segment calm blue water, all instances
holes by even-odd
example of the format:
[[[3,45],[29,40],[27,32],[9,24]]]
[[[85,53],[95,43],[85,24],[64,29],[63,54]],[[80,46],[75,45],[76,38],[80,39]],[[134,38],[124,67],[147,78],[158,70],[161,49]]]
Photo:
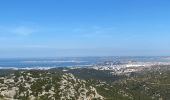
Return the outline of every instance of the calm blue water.
[[[95,64],[102,63],[106,61],[119,61],[123,62],[132,61],[140,61],[144,62],[151,61],[170,61],[170,57],[65,57],[63,58],[26,58],[19,58],[3,59],[1,57],[0,62],[0,68],[26,68],[43,67],[61,67],[78,66],[82,65],[80,66]]]
[[[14,58],[12,59],[0,59],[0,68],[25,68],[40,67],[64,67],[75,66],[79,66],[88,65],[95,64],[97,60],[94,59],[96,58],[90,59],[92,58],[37,58],[21,59]]]

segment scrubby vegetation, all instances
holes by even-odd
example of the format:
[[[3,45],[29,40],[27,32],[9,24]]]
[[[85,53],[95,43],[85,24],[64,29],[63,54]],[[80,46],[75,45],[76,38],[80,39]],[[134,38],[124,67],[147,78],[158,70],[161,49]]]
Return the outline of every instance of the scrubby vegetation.
[[[15,71],[4,77],[1,77],[0,80],[0,98],[5,100],[7,99],[12,100],[10,99],[23,100],[86,100],[84,99],[91,100],[95,99],[99,100],[103,100],[103,97],[97,93],[96,89],[94,87],[87,85],[85,80],[82,80],[75,78],[72,74],[68,73],[63,73],[62,71],[58,70],[53,71],[45,70],[21,70],[17,70],[19,71]]]
[[[17,100],[170,100],[170,66],[154,66],[149,69],[145,70],[139,72],[131,73],[127,76],[128,75],[112,75],[110,71],[102,71],[91,69],[82,68],[80,69],[63,69],[63,68],[47,70],[19,70],[13,71],[9,70],[2,71],[0,79],[0,100],[13,98]]]

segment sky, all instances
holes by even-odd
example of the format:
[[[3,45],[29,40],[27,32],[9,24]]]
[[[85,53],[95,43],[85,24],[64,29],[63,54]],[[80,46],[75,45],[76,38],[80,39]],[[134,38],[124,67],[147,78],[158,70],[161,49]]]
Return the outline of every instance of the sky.
[[[1,0],[0,3],[0,58],[17,57],[62,57],[85,56],[170,56],[170,1],[168,0]]]

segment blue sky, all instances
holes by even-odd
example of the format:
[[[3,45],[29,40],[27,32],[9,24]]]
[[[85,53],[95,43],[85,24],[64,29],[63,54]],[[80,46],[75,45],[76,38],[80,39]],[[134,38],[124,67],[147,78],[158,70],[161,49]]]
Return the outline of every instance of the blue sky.
[[[169,56],[170,54],[170,9],[170,1],[166,0],[0,0],[0,57],[50,57],[73,56]]]

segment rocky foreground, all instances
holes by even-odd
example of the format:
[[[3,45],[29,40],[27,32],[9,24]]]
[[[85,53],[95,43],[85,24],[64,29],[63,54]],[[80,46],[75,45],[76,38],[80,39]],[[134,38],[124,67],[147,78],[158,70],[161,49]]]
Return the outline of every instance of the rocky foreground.
[[[156,65],[158,66],[153,66],[146,68],[142,68],[142,70],[135,71],[118,74],[113,74],[113,70],[98,70],[91,68],[78,68],[74,69],[66,68],[59,68],[47,70],[0,70],[0,100],[170,100],[170,65]],[[125,69],[120,69],[123,70]]]
[[[81,80],[74,77],[74,75],[70,74],[64,74],[56,72],[51,72],[51,73],[47,71],[19,71],[4,77],[0,77],[0,94],[1,100],[14,100],[12,99],[19,100],[103,100],[104,98],[100,95],[97,92],[95,88],[87,84],[85,80]]]

